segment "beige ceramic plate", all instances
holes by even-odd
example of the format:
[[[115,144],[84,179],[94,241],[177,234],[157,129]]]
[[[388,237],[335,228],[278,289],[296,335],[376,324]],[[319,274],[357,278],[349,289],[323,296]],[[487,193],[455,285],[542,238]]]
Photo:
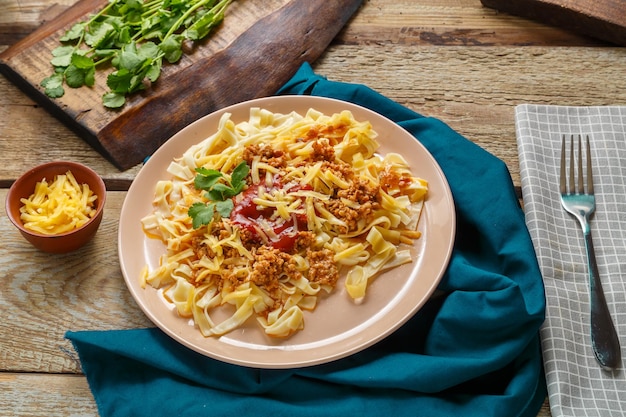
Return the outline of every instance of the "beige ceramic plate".
[[[438,165],[428,151],[405,130],[381,115],[350,103],[318,97],[302,96],[278,96],[241,103],[202,118],[176,134],[153,155],[139,173],[130,188],[122,209],[119,228],[119,254],[122,271],[128,287],[136,301],[148,317],[163,331],[182,344],[204,355],[229,363],[261,368],[292,368],[324,363],[358,352],[389,335],[417,312],[434,291],[447,266],[452,249],[455,231],[455,210],[448,184]],[[140,271],[145,264],[155,268],[166,247],[158,241],[146,238],[141,227],[140,219],[150,212],[156,181],[170,177],[166,170],[172,159],[181,155],[191,146],[201,141],[217,130],[218,121],[224,112],[230,112],[235,123],[249,119],[250,107],[259,107],[281,113],[296,111],[303,114],[311,107],[328,114],[350,109],[357,120],[369,120],[379,135],[380,153],[396,152],[402,154],[410,164],[413,174],[429,181],[429,193],[419,226],[423,234],[413,247],[414,261],[385,273],[375,279],[369,288],[365,301],[359,305],[354,304],[346,294],[341,281],[331,295],[321,300],[315,311],[305,313],[305,328],[288,339],[273,339],[266,337],[253,319],[244,327],[219,338],[204,338],[191,322],[178,316],[152,287],[141,288],[139,282]]]

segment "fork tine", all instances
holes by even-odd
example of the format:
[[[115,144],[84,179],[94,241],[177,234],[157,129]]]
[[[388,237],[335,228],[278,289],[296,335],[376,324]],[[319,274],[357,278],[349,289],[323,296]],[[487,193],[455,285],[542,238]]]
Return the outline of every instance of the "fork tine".
[[[583,157],[582,154],[581,135],[578,135],[578,157],[577,161],[578,161],[577,167],[578,173],[578,186],[577,193],[582,194],[584,194],[585,190],[584,189],[584,181],[583,176],[582,161]],[[587,162],[589,162],[589,159],[587,155]],[[573,159],[573,154],[572,157]]]
[[[575,185],[575,165],[574,160],[575,162],[574,153],[574,137],[572,134],[570,144],[570,161],[569,184],[569,194],[574,193],[576,192]]]
[[[567,190],[566,185],[566,172],[565,141],[565,135],[563,135],[562,138],[561,154],[560,171],[560,193],[562,194],[566,194]]]
[[[586,164],[587,172],[587,193],[591,195],[594,195],[593,177],[592,172],[592,166],[590,150],[589,137],[587,134],[586,139],[586,146],[587,166]]]

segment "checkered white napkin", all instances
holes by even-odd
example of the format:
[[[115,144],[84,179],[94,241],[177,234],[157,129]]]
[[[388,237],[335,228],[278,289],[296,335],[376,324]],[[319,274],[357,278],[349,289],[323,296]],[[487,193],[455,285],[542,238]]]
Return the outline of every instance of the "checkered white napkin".
[[[515,115],[523,199],[527,225],[532,238],[545,284],[547,305],[546,320],[541,330],[542,346],[551,413],[555,417],[602,416],[626,416],[626,124],[626,106],[580,107],[529,105],[516,106]],[[622,348],[622,366],[618,371],[611,373],[602,370],[596,361],[591,347],[588,284],[588,276],[583,238],[578,222],[562,208],[559,197],[559,172],[561,141],[562,135],[589,135],[594,166],[594,182],[596,198],[596,212],[590,221],[600,275],[611,314],[617,330]]]

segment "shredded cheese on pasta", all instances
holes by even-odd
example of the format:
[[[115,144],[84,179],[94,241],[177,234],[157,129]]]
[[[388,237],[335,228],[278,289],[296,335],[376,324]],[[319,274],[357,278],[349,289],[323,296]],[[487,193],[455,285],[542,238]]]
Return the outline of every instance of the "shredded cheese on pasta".
[[[377,135],[368,121],[357,121],[349,110],[329,116],[311,108],[304,116],[297,113],[280,114],[254,107],[248,121],[235,124],[228,113],[221,118],[217,132],[189,149],[169,165],[170,179],[159,181],[156,187],[152,212],[141,220],[146,235],[162,240],[168,248],[156,269],[143,268],[140,279],[143,287],[149,285],[162,291],[163,296],[174,305],[180,317],[192,318],[204,337],[227,334],[254,316],[269,337],[286,337],[304,328],[304,310],[313,310],[320,296],[332,292],[341,276],[345,276],[345,287],[349,296],[358,301],[365,297],[368,283],[381,272],[412,261],[407,246],[420,237],[417,226],[428,188],[427,182],[413,175],[403,157],[397,154],[378,155]],[[227,179],[242,160],[250,166],[245,190],[233,198],[234,208],[229,217],[223,218],[216,214],[209,225],[194,229],[188,211],[192,203],[207,202],[206,193],[194,187],[195,170],[199,167],[218,170]],[[214,309],[231,306],[232,315],[219,323],[212,320]]]
[[[45,178],[36,184],[34,193],[27,198],[21,198],[20,216],[25,228],[41,234],[54,235],[65,233],[81,227],[85,224],[96,214],[95,203],[97,196],[87,184],[79,184],[70,170],[65,174],[56,176],[50,184]]]

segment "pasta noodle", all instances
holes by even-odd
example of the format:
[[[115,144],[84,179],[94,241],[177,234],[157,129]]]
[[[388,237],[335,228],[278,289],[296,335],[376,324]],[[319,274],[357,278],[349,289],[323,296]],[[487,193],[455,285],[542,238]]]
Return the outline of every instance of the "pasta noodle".
[[[254,316],[267,335],[274,337],[287,337],[304,328],[304,310],[314,310],[320,296],[331,293],[342,275],[347,293],[357,302],[364,298],[370,281],[383,271],[412,261],[408,248],[401,249],[420,237],[417,225],[428,190],[428,182],[413,175],[403,157],[397,154],[378,155],[377,135],[369,122],[356,120],[348,110],[328,116],[312,108],[304,115],[296,113],[280,114],[253,107],[249,120],[235,124],[229,113],[223,114],[216,132],[172,161],[168,169],[171,178],[156,184],[153,211],[141,220],[146,235],[163,241],[168,248],[154,271],[145,266],[141,274],[142,285],[162,289],[163,296],[174,305],[179,316],[191,318],[205,337],[227,334]],[[214,176],[212,183],[236,184],[242,162],[247,166],[243,188],[220,204],[210,200],[211,191],[197,189],[196,177],[200,171]],[[195,227],[190,208],[199,202],[215,206],[206,223]],[[217,324],[212,317],[216,309],[231,307],[232,315]],[[218,209],[218,204],[231,209],[227,214]]]

